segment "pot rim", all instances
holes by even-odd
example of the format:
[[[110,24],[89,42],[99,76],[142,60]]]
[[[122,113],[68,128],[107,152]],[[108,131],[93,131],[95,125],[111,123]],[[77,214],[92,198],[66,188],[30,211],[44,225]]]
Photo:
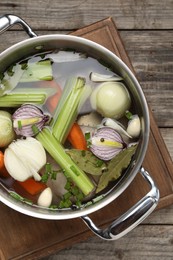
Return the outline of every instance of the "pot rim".
[[[138,172],[139,172],[145,156],[148,144],[150,123],[149,122],[149,113],[147,103],[141,87],[136,78],[132,72],[124,62],[115,54],[103,46],[90,40],[77,36],[72,35],[56,34],[51,34],[49,35],[43,35],[28,39],[22,41],[13,45],[7,49],[3,51],[0,55],[0,59],[4,59],[8,53],[12,52],[21,47],[25,44],[35,43],[36,44],[41,42],[54,40],[63,41],[72,41],[92,48],[93,49],[98,49],[98,47],[101,52],[105,52],[108,57],[112,60],[115,60],[116,63],[119,63],[122,69],[130,78],[132,82],[135,86],[140,97],[141,105],[145,114],[143,115],[145,118],[145,132],[143,135],[143,139],[140,150],[141,151],[131,172],[131,173],[122,180],[116,189],[112,191],[98,202],[85,208],[73,210],[69,209],[61,210],[49,210],[44,208],[40,208],[28,205],[24,205],[24,203],[14,201],[13,199],[7,199],[4,194],[0,194],[0,199],[3,203],[12,208],[18,211],[27,215],[39,218],[56,220],[69,219],[84,216],[94,212],[106,206],[114,200],[128,187],[135,177]]]

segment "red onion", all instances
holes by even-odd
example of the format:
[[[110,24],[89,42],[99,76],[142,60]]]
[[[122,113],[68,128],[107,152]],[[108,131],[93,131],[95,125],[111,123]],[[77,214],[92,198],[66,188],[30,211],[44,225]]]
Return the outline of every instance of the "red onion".
[[[110,160],[114,157],[121,151],[126,147],[126,145],[123,140],[120,134],[113,129],[109,127],[102,127],[97,130],[94,135],[91,139],[91,144],[90,149],[94,155],[103,160]]]
[[[38,106],[27,104],[25,104],[16,110],[12,117],[14,130],[15,131],[17,135],[25,136],[26,137],[30,136],[34,136],[34,133],[32,128],[34,124],[38,129],[39,130],[41,130],[46,123],[50,120],[50,116],[49,115],[45,115],[42,110],[37,107]]]

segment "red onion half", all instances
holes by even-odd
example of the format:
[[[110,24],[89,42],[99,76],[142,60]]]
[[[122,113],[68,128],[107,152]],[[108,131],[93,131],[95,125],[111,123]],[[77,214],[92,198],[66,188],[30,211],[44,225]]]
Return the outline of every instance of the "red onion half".
[[[126,145],[123,140],[120,134],[113,129],[109,127],[101,127],[103,128],[99,128],[95,133],[93,137],[91,137],[91,144],[90,149],[94,155],[98,157],[98,158],[107,161],[105,160],[110,160],[114,157],[126,147]]]
[[[46,123],[50,120],[50,116],[49,115],[45,115],[42,110],[37,107],[38,106],[27,104],[25,104],[16,110],[12,117],[14,130],[15,131],[17,135],[25,136],[26,137],[35,135],[32,128],[34,124],[38,129],[40,131]]]

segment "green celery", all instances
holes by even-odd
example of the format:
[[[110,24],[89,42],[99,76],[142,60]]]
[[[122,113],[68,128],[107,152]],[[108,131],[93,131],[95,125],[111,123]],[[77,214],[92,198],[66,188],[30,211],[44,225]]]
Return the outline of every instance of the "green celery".
[[[73,77],[68,80],[65,86],[60,102],[59,102],[54,114],[53,119],[53,123],[52,127],[53,131],[53,134],[60,143],[64,143],[65,140],[77,116],[81,105],[82,105],[91,92],[90,93],[91,89],[89,88],[90,87],[85,85],[85,79],[80,77],[76,78],[77,77]]]
[[[32,93],[34,94],[28,93],[23,94],[21,93],[11,93],[0,97],[0,107],[17,107],[25,103],[42,104],[44,103],[46,99],[46,95],[43,93]]]
[[[20,78],[20,82],[26,82],[39,81],[46,80],[44,81],[49,81],[53,79],[52,70],[51,61],[49,60],[43,60],[33,63],[27,63],[27,67],[24,70],[22,77]]]
[[[85,195],[87,195],[93,191],[94,187],[93,183],[91,181],[88,177],[72,160],[66,153],[63,147],[60,143],[54,136],[48,128],[44,128],[43,130],[36,135],[36,139],[41,142],[44,147],[47,151],[54,159],[66,173]]]

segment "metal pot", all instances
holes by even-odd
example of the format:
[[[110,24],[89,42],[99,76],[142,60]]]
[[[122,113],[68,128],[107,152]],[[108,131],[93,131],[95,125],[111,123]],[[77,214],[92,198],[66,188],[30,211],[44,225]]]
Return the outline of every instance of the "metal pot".
[[[80,209],[72,209],[52,211],[42,208],[35,207],[18,202],[11,198],[3,187],[0,188],[0,200],[8,206],[20,212],[37,218],[57,220],[81,217],[83,220],[95,234],[104,239],[111,240],[119,238],[131,230],[147,217],[155,208],[159,199],[159,191],[154,182],[146,170],[140,165],[142,165],[147,148],[149,136],[149,114],[147,104],[139,83],[133,74],[125,64],[114,54],[105,48],[91,41],[79,37],[67,35],[55,35],[37,36],[25,22],[19,17],[12,15],[5,15],[0,18],[0,32],[3,32],[13,25],[17,23],[21,25],[31,38],[18,43],[4,51],[0,55],[0,72],[2,72],[12,64],[24,57],[37,53],[39,48],[45,51],[46,50],[61,48],[70,48],[85,52],[94,57],[99,58],[112,65],[116,72],[123,77],[128,88],[135,101],[141,121],[142,129],[140,144],[132,162],[119,182],[99,201],[93,205]],[[117,219],[108,227],[104,230],[98,228],[87,215],[100,209],[107,205],[118,197],[130,184],[139,171],[151,188],[150,192],[145,196],[135,205]]]

